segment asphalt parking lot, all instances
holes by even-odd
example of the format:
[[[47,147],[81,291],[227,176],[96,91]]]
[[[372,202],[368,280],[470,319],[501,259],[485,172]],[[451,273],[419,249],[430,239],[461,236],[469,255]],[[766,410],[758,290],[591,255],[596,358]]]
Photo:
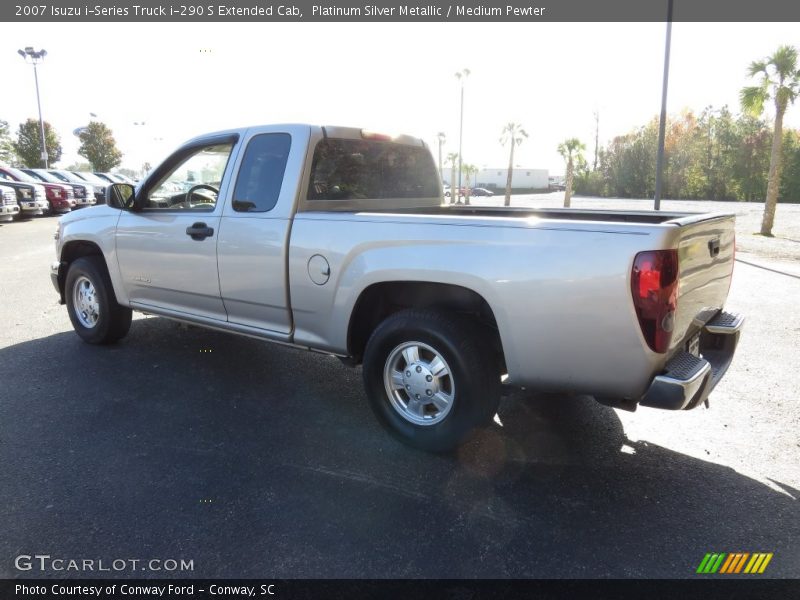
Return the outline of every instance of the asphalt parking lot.
[[[586,397],[545,396],[517,391],[503,399],[496,424],[450,455],[428,455],[396,443],[373,419],[362,390],[360,373],[334,359],[177,324],[161,318],[136,316],[129,336],[112,348],[87,346],[73,333],[65,309],[58,305],[48,277],[56,219],[44,218],[0,226],[0,366],[0,524],[0,577],[85,576],[93,573],[17,571],[13,560],[20,554],[43,554],[70,559],[192,559],[194,571],[178,573],[123,570],[120,576],[273,577],[487,577],[690,577],[706,552],[774,552],[768,575],[800,578],[800,376],[797,372],[800,335],[800,278],[738,263],[727,306],[748,316],[735,363],[711,398],[711,408],[673,414],[644,408],[632,414],[605,407]],[[785,268],[770,257],[755,257],[761,266]]]

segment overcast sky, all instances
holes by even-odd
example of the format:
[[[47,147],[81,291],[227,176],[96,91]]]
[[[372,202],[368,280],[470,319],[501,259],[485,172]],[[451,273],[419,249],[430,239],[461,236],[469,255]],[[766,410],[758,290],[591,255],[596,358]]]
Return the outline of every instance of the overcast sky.
[[[515,163],[528,168],[548,168],[553,175],[564,171],[556,146],[567,137],[580,137],[592,153],[594,133],[593,111],[600,111],[600,143],[642,124],[660,111],[665,23],[596,24],[380,23],[74,24],[26,23],[4,28],[0,49],[3,96],[0,115],[15,131],[19,122],[36,114],[33,72],[15,51],[29,45],[49,51],[39,70],[43,115],[60,133],[65,154],[61,166],[77,160],[78,141],[71,131],[87,122],[91,111],[112,128],[124,155],[123,165],[138,169],[145,159],[155,164],[185,139],[204,132],[259,123],[300,122],[357,126],[382,131],[407,133],[425,138],[436,153],[436,132],[447,134],[445,153],[457,150],[459,85],[453,73],[465,67],[473,71],[465,87],[464,160],[484,168],[507,165],[507,150],[498,143],[502,126],[510,120],[523,123],[531,137],[518,149]],[[800,28],[797,23],[740,23],[710,24],[676,23],[673,27],[669,112],[727,104],[738,111],[738,90],[747,83],[745,71],[749,62],[772,53],[781,44],[800,46]],[[785,125],[800,128],[800,105],[789,111]]]

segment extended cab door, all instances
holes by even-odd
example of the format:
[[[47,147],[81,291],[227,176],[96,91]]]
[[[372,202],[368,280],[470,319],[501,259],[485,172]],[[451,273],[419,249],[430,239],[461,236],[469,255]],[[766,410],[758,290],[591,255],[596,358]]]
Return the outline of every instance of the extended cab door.
[[[292,330],[292,320],[288,294],[287,263],[289,236],[295,201],[302,176],[309,135],[308,126],[262,126],[248,129],[236,162],[235,175],[231,183],[230,201],[226,203],[222,216],[217,244],[220,290],[230,323],[259,329],[274,337],[288,338]]]
[[[237,137],[228,135],[196,140],[177,151],[154,172],[136,193],[137,211],[123,212],[117,226],[117,255],[122,279],[132,306],[141,309],[226,321],[226,314],[220,293],[216,253],[222,207]]]

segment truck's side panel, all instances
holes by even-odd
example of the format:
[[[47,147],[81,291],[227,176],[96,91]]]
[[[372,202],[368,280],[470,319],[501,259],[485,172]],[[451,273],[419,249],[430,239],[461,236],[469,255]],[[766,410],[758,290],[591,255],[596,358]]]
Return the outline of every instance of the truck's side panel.
[[[276,202],[268,211],[258,207],[251,211],[234,202],[236,190],[244,198],[247,194],[238,178],[231,182],[229,195],[222,216],[217,244],[220,290],[227,311],[229,322],[275,332],[285,340],[291,332],[292,322],[286,272],[290,232],[295,200],[301,183],[309,135],[308,126],[275,126],[249,129],[241,142],[241,148],[233,172],[240,173],[243,161],[266,163],[276,157],[264,156],[246,158],[249,152],[257,151],[257,145],[250,146],[251,141],[265,139],[258,136],[287,135],[292,139],[284,167],[280,165],[271,171],[284,169],[282,184],[267,183],[272,189],[279,188]]]
[[[63,249],[73,242],[90,242],[99,248],[106,262],[114,291],[119,303],[128,306],[128,297],[120,273],[118,266],[115,236],[117,223],[122,212],[106,205],[100,205],[87,210],[69,213],[69,227],[65,228],[63,222],[59,223],[60,232],[57,251],[59,259],[63,259]]]
[[[217,241],[223,206],[230,192],[230,181],[239,146],[232,137],[221,143],[219,137],[211,137],[206,141],[199,140],[193,150],[185,156],[175,153],[152,174],[150,179],[159,180],[159,170],[164,169],[163,177],[171,168],[184,169],[185,160],[194,160],[203,152],[202,148],[226,148],[215,157],[221,173],[217,199],[210,208],[193,208],[184,204],[164,205],[170,199],[148,200],[161,185],[159,181],[148,181],[136,191],[144,205],[140,211],[123,211],[118,223],[116,239],[120,275],[131,306],[140,310],[165,311],[197,316],[222,322],[228,318],[221,298],[217,264]],[[210,228],[211,235],[197,238],[189,235],[189,229],[197,226]],[[201,166],[203,159],[199,158],[196,166]],[[176,192],[175,197],[181,197],[181,192]]]
[[[184,233],[188,227],[200,221],[217,231],[219,227],[220,214],[208,214],[202,215],[167,213],[134,213],[124,212],[120,219],[117,232],[118,259],[121,276],[131,305],[145,310],[159,308],[197,315],[222,321],[226,320],[225,310],[220,297],[218,280],[216,276],[216,245],[213,239],[194,241]]]
[[[484,298],[493,311],[499,329],[511,383],[552,390],[566,390],[630,398],[640,395],[665,357],[651,352],[644,343],[630,299],[630,273],[632,257],[641,250],[662,248],[677,229],[669,226],[617,227],[617,232],[596,226],[582,231],[560,224],[545,228],[535,223],[493,227],[491,239],[478,234],[486,224],[478,219],[471,227],[466,219],[454,225],[452,220],[401,215],[306,213],[297,214],[293,227],[289,268],[296,343],[346,352],[349,317],[362,290],[382,281],[421,281],[446,283],[468,288]],[[308,261],[316,254],[323,254],[331,267],[330,281],[319,286],[309,278]]]

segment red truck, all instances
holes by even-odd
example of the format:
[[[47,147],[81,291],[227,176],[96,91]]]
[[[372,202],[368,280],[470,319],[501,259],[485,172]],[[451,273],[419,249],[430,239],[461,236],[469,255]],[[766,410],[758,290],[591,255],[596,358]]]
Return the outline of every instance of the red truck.
[[[18,169],[11,167],[0,167],[0,179],[26,183],[38,183],[45,187],[46,196],[50,209],[50,213],[68,213],[74,208],[76,203],[72,187],[68,185],[41,181]]]

